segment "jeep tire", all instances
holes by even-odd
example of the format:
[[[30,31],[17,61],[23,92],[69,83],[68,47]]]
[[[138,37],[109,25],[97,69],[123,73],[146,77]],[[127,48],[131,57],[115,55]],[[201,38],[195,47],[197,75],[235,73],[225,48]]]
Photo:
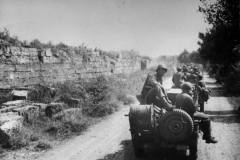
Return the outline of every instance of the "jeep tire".
[[[172,111],[170,111],[164,114],[158,121],[159,124],[158,129],[159,137],[165,141],[172,143],[177,143],[185,140],[191,136],[193,132],[194,124],[193,126],[193,121],[189,114],[186,112],[180,109],[175,109]]]

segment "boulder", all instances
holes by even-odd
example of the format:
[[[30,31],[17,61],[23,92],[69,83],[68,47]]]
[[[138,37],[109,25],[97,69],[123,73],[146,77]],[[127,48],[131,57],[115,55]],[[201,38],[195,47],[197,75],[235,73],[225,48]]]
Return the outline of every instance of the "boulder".
[[[45,110],[45,112],[46,116],[50,117],[50,118],[55,114],[59,112],[63,111],[64,107],[65,109],[66,107],[64,103],[52,103],[48,104]]]
[[[5,108],[13,106],[17,106],[20,107],[26,105],[28,102],[24,100],[15,100],[13,101],[9,101],[2,104],[0,108]]]
[[[27,100],[28,90],[12,90],[11,95],[12,93],[12,99],[15,100]]]
[[[21,127],[22,126],[23,118],[24,117],[17,115],[19,114],[12,112],[8,112],[10,113],[4,113],[0,114],[0,129],[7,133],[12,130],[12,129]]]
[[[9,142],[10,136],[4,132],[4,131],[0,129],[0,145],[3,147],[9,145]]]
[[[38,107],[40,112],[45,111],[45,110],[48,105],[49,104],[41,103],[32,103],[33,106],[37,106]]]
[[[79,104],[83,101],[80,99],[73,98],[69,96],[60,96],[58,97],[53,101],[56,102],[63,102],[69,106],[72,107],[77,107],[78,105]]]
[[[9,133],[14,129],[22,126],[23,118],[15,113],[11,112],[7,113],[0,114],[0,145],[3,147],[8,147],[10,143],[9,142],[10,138]]]
[[[14,101],[9,101],[5,103],[2,104],[0,111],[0,113],[13,112],[19,109],[20,108],[27,106],[31,104],[32,103],[24,100],[16,100]]]
[[[35,117],[39,114],[39,107],[37,106],[32,105],[28,105],[20,108],[13,109],[13,112],[17,112],[19,114],[17,115],[23,116],[26,121],[30,121],[29,120],[34,118]]]

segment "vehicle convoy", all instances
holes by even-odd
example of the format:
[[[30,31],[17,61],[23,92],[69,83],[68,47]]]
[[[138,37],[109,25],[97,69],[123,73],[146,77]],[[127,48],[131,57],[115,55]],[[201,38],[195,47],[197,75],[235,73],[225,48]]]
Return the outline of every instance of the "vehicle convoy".
[[[197,149],[199,129],[199,124],[198,120],[193,120],[188,113],[183,110],[179,109],[175,109],[172,111],[166,111],[165,109],[152,105],[139,104],[141,105],[134,105],[130,107],[129,117],[130,129],[134,150],[136,157],[140,157],[144,155],[145,146],[149,144],[154,145],[158,149],[162,151],[172,150],[178,153],[182,153],[186,156],[193,160],[197,158]],[[169,99],[174,101],[175,96],[180,92],[180,89],[171,89],[168,91]]]

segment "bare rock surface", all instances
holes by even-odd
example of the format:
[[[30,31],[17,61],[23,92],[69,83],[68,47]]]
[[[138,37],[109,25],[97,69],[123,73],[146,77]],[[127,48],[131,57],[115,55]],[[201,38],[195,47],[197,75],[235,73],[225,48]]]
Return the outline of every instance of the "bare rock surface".
[[[14,90],[11,92],[13,99],[19,99],[26,100],[27,99],[28,91],[29,90]]]
[[[8,112],[10,113],[6,113],[0,114],[0,129],[1,129],[6,132],[8,132],[9,130],[13,130],[12,129],[21,127],[23,121],[23,117],[18,115],[17,114],[13,112]]]
[[[2,104],[3,107],[6,107],[16,105],[21,105],[25,103],[27,101],[23,100],[17,100],[13,101],[9,101]]]
[[[33,103],[31,104],[38,107],[40,111],[45,111],[45,110],[48,105],[49,104],[41,103]]]

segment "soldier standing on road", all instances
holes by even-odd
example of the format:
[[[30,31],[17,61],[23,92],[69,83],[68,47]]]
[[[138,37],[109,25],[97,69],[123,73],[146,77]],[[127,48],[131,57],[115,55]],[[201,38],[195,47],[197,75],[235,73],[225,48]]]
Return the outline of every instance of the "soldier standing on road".
[[[208,100],[209,96],[209,91],[206,87],[206,85],[204,81],[203,82],[203,77],[200,75],[199,74],[198,82],[196,86],[198,94],[198,103],[200,108],[200,112],[204,112],[204,103]]]
[[[183,73],[181,72],[181,68],[179,67],[177,67],[177,72],[175,73],[174,74],[172,78],[172,82],[174,83],[174,88],[180,88],[182,83],[183,83]]]
[[[179,108],[185,110],[189,115],[195,119],[199,119],[200,121],[200,129],[202,130],[203,134],[203,140],[207,141],[205,142],[208,143],[217,143],[217,139],[216,141],[214,137],[212,137],[211,130],[211,122],[208,115],[201,112],[198,112],[196,106],[195,108],[192,96],[192,87],[191,83],[187,82],[184,82],[182,86],[182,93],[176,96],[176,108]]]
[[[169,111],[173,109],[173,107],[170,100],[169,100],[166,92],[162,85],[163,79],[162,79],[164,75],[167,71],[167,68],[162,65],[158,65],[157,69],[156,70],[156,74],[154,75],[149,74],[146,80],[142,90],[142,98],[146,104],[154,104],[154,105],[159,107],[160,108],[164,108]]]

